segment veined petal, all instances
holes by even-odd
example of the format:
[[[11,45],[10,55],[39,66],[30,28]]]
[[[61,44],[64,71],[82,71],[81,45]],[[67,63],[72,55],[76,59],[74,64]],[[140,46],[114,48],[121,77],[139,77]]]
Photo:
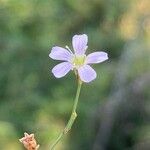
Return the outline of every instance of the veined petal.
[[[97,75],[94,69],[88,65],[85,65],[83,66],[79,68],[78,67],[78,72],[81,80],[84,82],[90,82],[95,79]]]
[[[74,35],[72,39],[72,43],[74,51],[76,55],[83,55],[85,52],[87,48],[88,38],[89,37],[85,34],[81,34],[83,35]]]
[[[72,64],[68,62],[63,62],[55,66],[52,70],[52,72],[56,78],[60,78],[66,75],[72,68]]]
[[[86,57],[86,64],[93,64],[100,63],[108,59],[108,54],[105,52],[94,52],[90,54]]]
[[[67,50],[61,47],[56,46],[54,47],[53,47],[50,54],[49,53],[49,57],[55,60],[59,60],[70,61],[70,60],[72,56],[72,54]]]

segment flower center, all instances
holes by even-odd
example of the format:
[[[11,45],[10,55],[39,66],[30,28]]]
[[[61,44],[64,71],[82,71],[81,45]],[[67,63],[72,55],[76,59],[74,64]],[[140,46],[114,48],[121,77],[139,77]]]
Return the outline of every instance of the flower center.
[[[83,65],[85,61],[86,56],[84,55],[79,55],[81,56],[75,55],[72,62],[75,67],[78,67]]]

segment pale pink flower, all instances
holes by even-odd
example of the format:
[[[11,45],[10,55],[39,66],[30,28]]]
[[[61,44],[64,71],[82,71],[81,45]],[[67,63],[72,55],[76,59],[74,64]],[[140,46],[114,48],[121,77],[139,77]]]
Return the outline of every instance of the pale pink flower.
[[[32,134],[24,133],[24,137],[18,140],[22,143],[23,143],[24,147],[28,150],[38,150],[39,146],[36,141],[34,137],[34,134]]]
[[[88,36],[85,34],[81,34],[83,35],[74,35],[72,39],[72,43],[74,52],[71,51],[67,45],[66,48],[67,49],[57,46],[53,47],[50,54],[49,53],[49,57],[55,60],[59,60],[64,62],[60,63],[53,68],[52,71],[52,72],[56,78],[60,78],[64,76],[71,70],[75,70],[79,76],[80,80],[84,82],[90,82],[95,79],[97,75],[95,71],[90,65],[100,63],[105,61],[108,59],[108,55],[106,52],[100,51],[94,52],[90,54],[86,55],[86,51],[88,47],[87,45],[88,41]]]

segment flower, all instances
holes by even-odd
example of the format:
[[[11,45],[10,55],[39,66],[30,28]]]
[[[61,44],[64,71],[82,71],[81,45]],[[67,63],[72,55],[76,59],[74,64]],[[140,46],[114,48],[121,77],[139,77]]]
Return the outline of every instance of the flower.
[[[97,75],[96,74],[95,70],[89,65],[91,64],[95,64],[100,63],[108,59],[108,56],[106,52],[98,51],[99,52],[94,52],[88,55],[85,54],[86,51],[88,47],[87,45],[88,41],[88,36],[85,34],[81,34],[83,35],[74,35],[72,39],[72,46],[73,44],[74,53],[70,50],[68,46],[66,46],[66,49],[58,46],[53,47],[50,54],[49,53],[49,57],[55,60],[60,60],[65,62],[60,63],[53,68],[52,71],[52,72],[56,78],[60,78],[66,75],[70,70],[74,70],[78,72],[77,73],[81,81],[86,82],[90,82],[95,79]]]
[[[24,147],[28,150],[38,150],[39,146],[38,144],[37,146],[37,143],[34,137],[34,134],[32,134],[24,133],[24,137],[18,140],[22,143],[23,143]]]

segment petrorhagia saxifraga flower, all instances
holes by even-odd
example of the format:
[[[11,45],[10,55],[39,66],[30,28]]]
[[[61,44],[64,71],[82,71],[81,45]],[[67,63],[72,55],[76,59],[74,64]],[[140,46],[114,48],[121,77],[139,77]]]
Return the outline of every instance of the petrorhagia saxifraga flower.
[[[72,39],[72,43],[74,51],[74,53],[70,50],[68,46],[66,46],[66,49],[58,46],[53,47],[50,54],[49,53],[49,57],[55,60],[58,60],[65,61],[55,66],[52,70],[52,72],[56,78],[60,78],[66,75],[70,70],[74,70],[78,72],[77,73],[81,81],[86,82],[90,82],[96,78],[96,73],[94,69],[89,65],[91,64],[95,64],[100,63],[108,59],[108,54],[105,52],[100,51],[91,53],[92,54],[86,55],[85,53],[88,47],[87,45],[88,41],[88,36],[85,34],[81,34],[83,35],[74,35]]]
[[[24,133],[24,137],[18,140],[22,143],[23,143],[24,147],[28,150],[38,150],[39,146],[36,141],[34,137],[34,134],[32,134]]]
[[[66,46],[66,49],[58,46],[53,47],[49,55],[49,57],[55,60],[65,61],[55,66],[52,70],[52,72],[56,78],[60,78],[66,75],[70,70],[74,70],[77,75],[78,79],[78,85],[73,107],[71,115],[69,120],[63,131],[62,131],[54,142],[51,146],[50,150],[54,150],[55,147],[59,142],[62,138],[64,134],[68,133],[68,131],[70,131],[75,120],[77,116],[76,110],[77,112],[77,106],[81,89],[81,86],[83,82],[90,82],[96,78],[96,73],[94,69],[89,65],[91,64],[95,64],[100,63],[108,59],[108,54],[105,52],[100,51],[91,53],[92,54],[87,55],[85,54],[88,47],[87,45],[88,41],[88,36],[85,34],[81,34],[83,35],[74,35],[72,39],[72,43],[74,51],[74,53],[70,50],[68,46]]]

